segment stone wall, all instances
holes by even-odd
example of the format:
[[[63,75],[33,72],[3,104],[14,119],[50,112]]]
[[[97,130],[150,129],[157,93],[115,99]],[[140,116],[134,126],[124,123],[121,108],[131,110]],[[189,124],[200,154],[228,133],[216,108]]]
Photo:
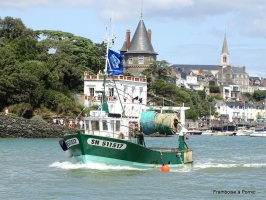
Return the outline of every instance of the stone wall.
[[[56,124],[52,124],[44,122],[39,122],[22,118],[0,115],[0,138],[62,138],[65,133],[75,133],[78,129],[58,125]]]

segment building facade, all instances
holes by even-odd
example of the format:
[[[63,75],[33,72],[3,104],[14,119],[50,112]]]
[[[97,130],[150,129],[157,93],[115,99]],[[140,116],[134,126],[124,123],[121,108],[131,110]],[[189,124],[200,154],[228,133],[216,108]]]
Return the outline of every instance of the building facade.
[[[147,101],[147,79],[144,77],[132,77],[120,75],[116,75],[113,80],[112,77],[107,77],[107,79],[105,91],[106,99],[110,113],[120,113],[122,116],[123,110],[126,117],[133,118],[138,118],[140,113],[144,111],[146,107]],[[92,75],[84,74],[84,103],[85,107],[89,107],[96,104],[100,108],[103,102],[102,97],[103,97],[104,87],[103,88],[104,75],[102,74]]]

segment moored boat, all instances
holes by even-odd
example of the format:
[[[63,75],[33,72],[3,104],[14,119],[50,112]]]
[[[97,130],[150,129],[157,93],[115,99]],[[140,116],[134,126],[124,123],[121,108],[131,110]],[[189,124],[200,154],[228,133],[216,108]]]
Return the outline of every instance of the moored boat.
[[[194,129],[190,129],[186,131],[186,134],[189,135],[202,135],[202,131]]]
[[[213,136],[236,136],[236,132],[231,131],[227,131],[221,132],[223,131],[217,131],[219,132],[215,132],[210,135]]]
[[[262,131],[258,132],[254,132],[249,135],[251,137],[266,137],[266,131]]]
[[[253,133],[254,133],[255,130],[251,128],[252,129],[247,129],[247,128],[243,126],[244,127],[238,127],[236,132],[236,136],[248,136]]]

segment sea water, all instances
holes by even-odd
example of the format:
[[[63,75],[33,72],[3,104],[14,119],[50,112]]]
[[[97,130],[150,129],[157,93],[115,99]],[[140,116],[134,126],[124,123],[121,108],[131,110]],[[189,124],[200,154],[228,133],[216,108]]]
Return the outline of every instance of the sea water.
[[[66,152],[62,151],[58,143],[59,139],[0,139],[0,199],[7,200],[27,199],[78,200],[94,199],[98,200],[113,199],[142,199],[146,200],[153,199],[196,199],[266,199],[266,138],[255,138],[244,136],[237,136],[233,137],[225,136],[217,137],[206,135],[200,136],[190,136],[186,143],[194,150],[194,162],[193,166],[186,166],[179,169],[173,169],[169,172],[162,172],[158,169],[143,170],[119,166],[108,166],[101,164],[84,164],[76,163],[73,158],[69,158]],[[146,146],[155,147],[176,147],[179,138],[175,137],[157,138],[145,138]]]

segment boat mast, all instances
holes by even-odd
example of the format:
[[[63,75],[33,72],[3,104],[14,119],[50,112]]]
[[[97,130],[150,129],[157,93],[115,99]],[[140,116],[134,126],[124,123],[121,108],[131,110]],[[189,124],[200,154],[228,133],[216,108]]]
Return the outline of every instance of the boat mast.
[[[107,33],[108,31],[106,26],[106,35],[105,39],[106,47],[105,64],[104,73],[104,79],[103,86],[104,88],[102,100],[103,101],[102,104],[102,110],[106,112],[106,114],[109,114],[108,103],[107,105],[106,94],[106,81],[107,75],[108,59],[108,54],[110,43],[110,33]],[[111,19],[110,20],[111,22]]]

